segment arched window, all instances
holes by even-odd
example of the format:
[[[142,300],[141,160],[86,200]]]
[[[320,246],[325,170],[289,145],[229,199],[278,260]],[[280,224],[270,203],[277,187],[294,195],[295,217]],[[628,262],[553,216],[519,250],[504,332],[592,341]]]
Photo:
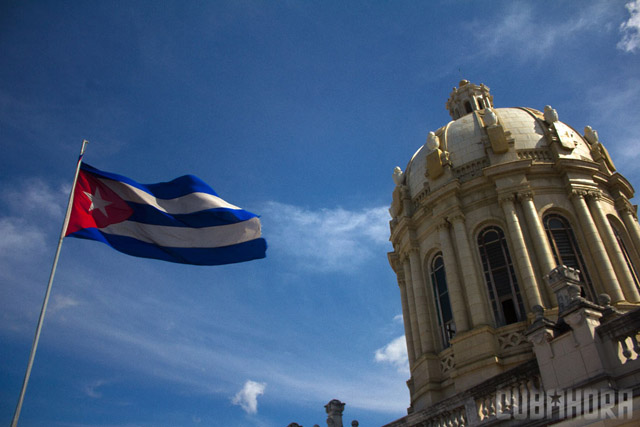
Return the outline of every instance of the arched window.
[[[543,219],[544,226],[552,249],[555,261],[557,265],[564,265],[580,270],[580,280],[586,285],[585,294],[590,300],[595,301],[595,292],[584,260],[572,229],[568,221],[563,217],[557,214],[548,214]]]
[[[454,336],[456,331],[451,308],[442,253],[436,254],[431,263],[431,280],[434,292],[439,324],[442,340],[443,348],[450,346],[450,339]]]
[[[613,231],[619,246],[626,262],[628,268],[633,278],[635,285],[640,292],[640,286],[637,272],[631,260],[630,255],[622,238],[619,232],[615,226],[611,224]]]
[[[515,273],[503,232],[499,227],[491,226],[484,229],[478,237],[478,244],[482,261],[485,280],[497,325],[504,325],[524,320],[525,313]]]
[[[465,101],[464,106],[467,114],[472,112],[473,110],[470,102],[469,101]]]

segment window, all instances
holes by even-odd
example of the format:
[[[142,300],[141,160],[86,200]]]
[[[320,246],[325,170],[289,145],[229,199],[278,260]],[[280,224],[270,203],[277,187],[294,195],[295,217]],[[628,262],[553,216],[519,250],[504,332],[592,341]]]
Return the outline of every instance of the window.
[[[595,302],[595,292],[585,263],[570,224],[565,218],[557,214],[548,214],[543,219],[544,226],[553,252],[555,262],[558,265],[564,265],[580,270],[580,280],[586,285],[584,290],[586,297]]]
[[[637,272],[634,267],[629,253],[623,240],[620,234],[616,228],[612,223],[611,226],[619,246],[626,262],[628,268],[633,278],[635,285],[640,292],[640,286]]]
[[[465,101],[464,106],[467,114],[472,112],[473,110],[470,102],[469,101]]]
[[[499,227],[491,226],[484,229],[478,237],[478,244],[482,261],[485,280],[496,322],[500,326],[524,320],[524,309],[513,265],[503,232]]]
[[[445,271],[442,253],[438,253],[433,259],[431,265],[431,280],[434,292],[438,318],[443,348],[450,346],[450,339],[454,337],[456,331],[450,303]]]

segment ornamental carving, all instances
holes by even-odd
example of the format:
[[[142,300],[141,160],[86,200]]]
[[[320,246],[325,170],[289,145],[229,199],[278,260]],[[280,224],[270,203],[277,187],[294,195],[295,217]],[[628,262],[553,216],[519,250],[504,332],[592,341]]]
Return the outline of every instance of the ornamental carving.
[[[414,243],[412,241],[412,245],[408,250],[408,253],[411,258],[411,255],[419,255],[420,253],[420,249],[416,242]],[[414,244],[415,244],[415,246],[413,246]]]
[[[426,177],[432,180],[438,178],[444,174],[444,166],[449,165],[450,167],[449,153],[438,148],[430,152],[426,157]]]
[[[452,224],[457,223],[464,223],[465,219],[465,217],[463,213],[459,212],[451,215],[448,217],[448,221]]]
[[[587,194],[587,190],[583,189],[572,189],[569,195],[571,198],[575,198],[579,199],[581,198],[585,198]]]
[[[504,195],[499,195],[499,200],[500,205],[504,205],[506,204],[508,206],[513,204],[515,200],[515,195],[513,194],[502,194]]]
[[[587,197],[592,200],[597,201],[601,200],[603,195],[601,190],[591,190],[587,191]]]
[[[598,142],[593,145],[591,150],[591,154],[593,158],[596,162],[602,162],[612,172],[616,171],[615,166],[607,150],[602,143]]]
[[[443,231],[447,231],[449,229],[450,225],[446,220],[441,220],[436,226],[436,230],[439,232],[445,230]]]
[[[506,130],[503,125],[498,123],[498,118],[495,112],[491,109],[487,109],[483,117],[484,126],[492,149],[495,154],[501,154],[506,152],[510,149],[508,148],[515,142],[511,135],[511,132]]]
[[[521,191],[517,193],[517,196],[518,200],[523,201],[532,201],[534,195],[532,190],[527,190],[525,191]]]
[[[541,329],[541,330],[528,336],[529,341],[535,345],[539,345],[550,342],[554,337],[552,330],[548,329]]]
[[[454,176],[460,180],[460,182],[465,182],[477,177],[482,176],[482,171],[485,167],[489,166],[489,162],[487,158],[483,157],[483,158],[466,163],[453,169]]]
[[[626,214],[630,215],[637,220],[637,212],[635,208],[628,199],[624,198],[618,198],[615,202],[615,206],[619,213],[622,214]]]
[[[563,317],[564,321],[570,326],[575,327],[582,323],[586,318],[584,311],[577,311]]]
[[[440,364],[441,372],[444,374],[448,372],[452,369],[455,368],[455,361],[453,352],[443,356],[440,360]]]
[[[398,254],[399,256],[399,260],[402,266],[406,265],[404,264],[409,263],[409,254],[410,250],[404,249]]]
[[[519,331],[513,331],[498,336],[498,344],[501,350],[507,350],[511,348],[517,347],[523,344],[528,345],[528,341],[526,337]]]
[[[524,150],[518,150],[517,153],[519,160],[530,160],[542,162],[548,162],[553,160],[553,156],[551,151],[547,149],[528,149]]]
[[[562,148],[570,151],[576,148],[579,142],[579,137],[573,130],[573,129],[561,122],[554,122],[551,126],[555,131],[559,139],[560,145]]]

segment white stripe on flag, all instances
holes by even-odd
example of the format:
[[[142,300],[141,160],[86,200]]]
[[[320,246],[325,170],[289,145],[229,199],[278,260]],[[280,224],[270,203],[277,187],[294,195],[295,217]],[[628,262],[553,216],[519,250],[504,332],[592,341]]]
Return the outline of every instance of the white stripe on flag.
[[[128,221],[110,225],[100,230],[106,233],[134,238],[147,243],[152,243],[159,246],[183,248],[208,248],[228,246],[259,238],[261,234],[261,226],[258,218],[251,219],[234,224],[201,228],[171,227],[146,224]]]
[[[123,182],[116,181],[105,179],[98,179],[112,190],[120,197],[126,201],[150,205],[160,210],[169,214],[186,214],[216,208],[225,208],[238,210],[242,209],[231,204],[220,198],[210,194],[197,192],[188,194],[184,196],[172,199],[159,199],[148,193],[142,190]]]

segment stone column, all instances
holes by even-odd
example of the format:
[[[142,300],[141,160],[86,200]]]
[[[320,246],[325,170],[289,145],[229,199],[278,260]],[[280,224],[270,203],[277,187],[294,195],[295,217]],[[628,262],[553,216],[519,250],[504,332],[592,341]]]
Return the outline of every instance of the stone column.
[[[630,202],[625,198],[620,198],[616,200],[616,208],[624,223],[628,233],[631,238],[634,247],[637,253],[640,253],[640,231],[638,223],[635,217],[633,209]]]
[[[459,256],[459,264],[463,273],[463,279],[465,286],[466,295],[469,306],[469,312],[473,327],[491,324],[488,312],[486,292],[482,285],[483,281],[478,276],[474,260],[468,239],[464,222],[464,215],[460,213],[449,218],[454,230],[454,236]]]
[[[526,224],[531,232],[534,243],[534,247],[539,264],[543,275],[547,274],[556,267],[556,263],[554,259],[552,250],[545,232],[543,225],[533,201],[533,193],[530,191],[518,193],[518,199],[523,210]],[[545,286],[545,293],[549,302],[553,302],[555,299],[553,292],[548,286]]]
[[[594,219],[598,230],[608,252],[615,272],[627,301],[632,302],[640,302],[640,295],[636,286],[621,249],[610,224],[603,210],[600,202],[601,196],[601,191],[590,191],[587,195],[587,204]]]
[[[420,255],[418,247],[414,247],[409,253],[414,296],[416,304],[416,315],[418,326],[420,332],[421,350],[421,354],[432,352],[434,351],[432,328],[431,327],[432,323],[429,317],[428,303],[426,296],[426,288]]]
[[[513,196],[509,196],[500,198],[500,203],[504,213],[509,233],[509,236],[514,253],[514,257],[515,263],[520,273],[529,306],[529,310],[536,305],[544,306],[543,305],[538,286],[519,222],[515,209]]]
[[[456,329],[456,332],[463,332],[469,329],[469,323],[467,314],[466,303],[464,296],[463,288],[458,275],[458,268],[455,253],[453,249],[449,232],[449,224],[444,220],[438,227],[438,233],[442,251],[449,297]]]
[[[571,194],[571,200],[578,217],[589,248],[596,264],[596,270],[605,289],[615,303],[625,300],[611,263],[603,243],[599,235],[595,224],[585,201],[586,191],[580,190],[573,190]]]
[[[406,342],[409,361],[412,368],[415,360],[415,353],[413,341],[409,306],[407,298],[406,283],[404,279],[399,278],[398,281],[401,297],[402,310]]]
[[[414,293],[414,289],[409,258],[407,255],[403,255],[402,260],[404,272],[406,287],[409,313],[413,343],[414,355],[415,359],[419,358],[421,354],[421,332],[419,328],[416,313],[416,302]]]

